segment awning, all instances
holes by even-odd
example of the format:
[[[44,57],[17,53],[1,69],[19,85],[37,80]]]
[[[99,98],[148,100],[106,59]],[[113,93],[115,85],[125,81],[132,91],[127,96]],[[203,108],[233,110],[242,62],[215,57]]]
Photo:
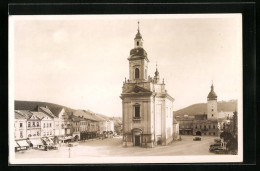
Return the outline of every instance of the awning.
[[[19,147],[19,146],[15,140],[14,145],[15,147]]]
[[[18,145],[22,147],[26,146],[30,146],[29,145],[26,140],[19,140],[21,141],[16,141]]]
[[[31,143],[35,146],[39,145],[43,145],[42,141],[40,140],[42,139],[30,139]]]
[[[48,138],[48,139],[51,144],[55,144],[54,143],[51,139],[52,138]]]
[[[64,138],[65,140],[72,139],[74,138],[71,136],[66,137]]]

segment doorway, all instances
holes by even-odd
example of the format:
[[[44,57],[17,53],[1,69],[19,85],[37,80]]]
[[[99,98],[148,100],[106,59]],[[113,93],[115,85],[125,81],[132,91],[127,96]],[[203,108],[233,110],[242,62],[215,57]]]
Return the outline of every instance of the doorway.
[[[198,132],[197,130],[196,135],[201,136],[201,132],[199,130]]]
[[[135,146],[140,146],[141,145],[140,140],[140,135],[135,135]]]

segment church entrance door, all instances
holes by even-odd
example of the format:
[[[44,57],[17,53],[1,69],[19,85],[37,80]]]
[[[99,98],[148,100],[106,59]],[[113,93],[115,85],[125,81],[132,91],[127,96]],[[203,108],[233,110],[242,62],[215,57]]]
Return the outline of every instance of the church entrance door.
[[[198,132],[197,130],[196,135],[201,136],[201,132],[199,130]]]
[[[140,146],[141,145],[140,140],[140,135],[135,135],[135,146]]]

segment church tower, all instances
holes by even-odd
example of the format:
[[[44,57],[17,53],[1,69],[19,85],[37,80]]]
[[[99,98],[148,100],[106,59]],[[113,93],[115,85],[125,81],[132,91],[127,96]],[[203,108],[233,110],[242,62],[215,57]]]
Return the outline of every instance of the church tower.
[[[217,119],[218,117],[217,102],[217,96],[215,92],[214,93],[214,88],[213,83],[212,81],[211,90],[208,95],[207,98],[207,117],[209,120],[212,119]]]
[[[128,146],[153,147],[157,145],[166,145],[170,143],[173,139],[173,117],[172,113],[173,109],[173,103],[174,99],[169,95],[165,89],[165,85],[164,80],[161,84],[158,70],[156,65],[155,77],[148,77],[148,65],[149,61],[147,57],[147,54],[143,47],[143,40],[140,31],[138,21],[138,26],[137,33],[134,39],[134,48],[130,50],[130,56],[127,58],[129,62],[129,79],[125,79],[123,83],[122,92],[120,97],[122,100],[122,111],[123,133],[123,146],[127,147]]]
[[[147,57],[147,54],[143,47],[143,41],[142,36],[139,29],[139,20],[138,23],[138,28],[137,33],[134,39],[134,47],[130,52],[130,57],[128,58],[129,62],[129,74],[130,82],[138,82],[147,81],[148,79],[147,73],[148,69],[148,63],[149,61]]]

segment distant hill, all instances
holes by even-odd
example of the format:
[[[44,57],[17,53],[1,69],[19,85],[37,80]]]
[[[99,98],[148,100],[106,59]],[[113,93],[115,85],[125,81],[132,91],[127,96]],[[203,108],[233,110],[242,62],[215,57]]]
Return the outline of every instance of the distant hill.
[[[66,112],[76,112],[77,110],[60,105],[52,103],[45,102],[31,101],[23,101],[15,100],[15,105],[14,103],[15,109],[16,110],[29,110],[34,111],[36,109],[37,105],[40,106],[47,106],[51,108],[64,108]],[[101,114],[98,115],[101,115],[103,117],[112,119],[113,120],[114,120],[115,125],[119,125],[122,124],[122,118],[120,117],[109,117],[105,115]],[[88,110],[86,110],[84,111],[90,114],[94,114],[95,112]]]
[[[207,113],[207,103],[197,103],[199,104],[194,104],[190,106],[184,108],[176,111],[174,113],[175,116],[180,116],[187,115],[192,116],[196,114],[200,114]],[[233,110],[237,109],[237,100],[231,100],[229,101],[222,101],[218,102],[218,112],[224,111],[222,112],[235,111]]]
[[[32,111],[36,109],[37,105],[40,106],[45,106],[43,107],[47,106],[51,108],[64,108],[66,112],[73,112],[76,110],[74,109],[68,108],[68,107],[56,104],[44,102],[32,101],[21,101],[15,100],[15,105],[14,103],[15,109],[16,110],[30,110]]]

